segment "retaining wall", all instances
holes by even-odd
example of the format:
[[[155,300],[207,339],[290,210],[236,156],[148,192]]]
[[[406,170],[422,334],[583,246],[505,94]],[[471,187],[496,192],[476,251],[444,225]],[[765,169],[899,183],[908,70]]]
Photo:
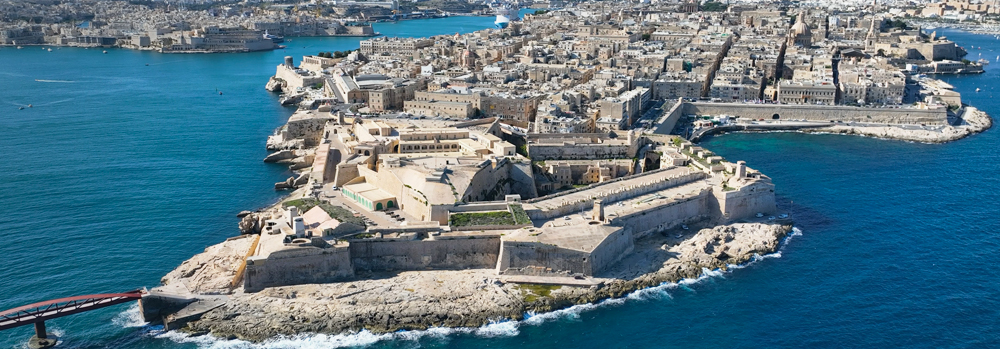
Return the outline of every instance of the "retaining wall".
[[[732,115],[746,118],[772,120],[774,114],[778,114],[781,120],[794,119],[802,119],[812,121],[824,121],[865,122],[870,123],[948,125],[947,110],[943,108],[934,109],[878,108],[870,108],[842,106],[767,104],[712,103],[696,102],[685,102],[683,114],[706,115]]]
[[[356,270],[377,271],[389,271],[439,269],[478,269],[494,267],[500,250],[500,239],[499,235],[486,236],[437,237],[433,240],[410,240],[396,241],[392,240],[352,241],[350,245],[350,256]]]
[[[308,247],[278,251],[274,252],[266,258],[254,257],[248,258],[244,283],[244,289],[248,292],[255,292],[267,287],[314,283],[322,283],[333,282],[354,276],[354,271],[350,258],[350,249],[346,246],[336,246],[328,248]]]

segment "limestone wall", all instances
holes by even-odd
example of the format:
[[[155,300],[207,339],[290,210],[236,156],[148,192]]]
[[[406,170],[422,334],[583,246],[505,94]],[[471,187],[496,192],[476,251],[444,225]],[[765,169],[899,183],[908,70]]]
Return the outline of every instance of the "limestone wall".
[[[479,201],[484,201],[503,200],[506,195],[510,193],[511,184],[514,182],[511,178],[511,165],[510,161],[506,159],[502,159],[495,167],[488,165],[476,172],[470,181],[469,185],[464,192],[459,193],[463,199],[468,202]]]
[[[630,158],[634,157],[636,148],[632,145],[619,142],[577,144],[572,142],[568,142],[563,144],[534,144],[530,143],[527,145],[529,157],[534,161],[555,160],[580,160],[603,159],[615,159]]]
[[[590,254],[586,252],[563,248],[553,245],[537,242],[511,241],[503,241],[496,267],[498,273],[509,275],[564,275],[577,274],[592,275],[592,270],[588,258]]]
[[[295,118],[294,116],[286,123],[285,130],[287,133],[287,137],[297,139],[303,139],[306,146],[314,146],[319,144],[324,132],[326,123],[331,120],[333,120],[333,116],[327,117],[317,117]]]
[[[726,222],[730,222],[753,217],[758,213],[762,213],[766,215],[776,215],[777,211],[774,193],[774,185],[768,182],[761,181],[743,187],[738,190],[723,192],[719,191],[714,194],[722,215]]]
[[[303,76],[297,73],[292,69],[286,67],[282,64],[277,66],[275,77],[282,79],[287,83],[287,90],[293,91],[297,88],[315,85],[319,83],[323,83],[324,78],[320,76]]]
[[[510,192],[520,194],[522,198],[533,198],[538,196],[537,189],[535,185],[535,181],[533,175],[531,163],[513,163],[510,172],[510,177],[513,181],[510,187]]]
[[[658,120],[656,129],[653,133],[657,134],[661,134],[665,135],[670,133],[674,128],[680,119],[685,113],[686,108],[685,107],[686,103],[682,99],[678,99],[676,103]]]
[[[614,225],[630,227],[638,239],[652,232],[660,231],[708,216],[711,211],[710,205],[711,189],[706,188],[696,195],[684,197],[680,199],[672,198],[656,201],[654,206],[647,210],[613,218],[610,222]]]
[[[321,283],[332,282],[349,277],[353,277],[354,271],[350,258],[349,248],[345,246],[336,246],[327,248],[309,247],[278,251],[273,253],[266,258],[252,257],[248,259],[244,281],[244,289],[249,292],[257,291],[267,287],[312,283]]]
[[[624,228],[606,237],[590,254],[589,262],[591,269],[591,275],[595,275],[607,270],[625,256],[631,253],[634,247],[634,242],[633,229],[628,228]]]
[[[692,103],[684,103],[684,114],[705,115],[733,115],[745,118],[772,120],[773,114],[778,114],[781,120],[796,119],[803,119],[813,121],[833,121],[905,124],[947,125],[947,112],[945,108],[940,108],[931,110],[927,109],[863,108],[846,106],[792,105],[720,103],[709,103],[696,102]]]
[[[594,199],[601,199],[606,203],[611,203],[635,197],[656,191],[672,187],[676,187],[699,180],[704,179],[707,175],[702,172],[694,172],[683,175],[663,178],[640,185],[625,187],[616,186],[613,181],[604,185],[589,187],[588,191],[593,193],[590,199],[573,202],[566,202],[552,209],[525,209],[531,220],[543,220],[561,216],[576,212],[592,209]],[[558,198],[558,194],[548,198]]]
[[[387,271],[441,269],[457,269],[490,268],[494,267],[500,250],[500,236],[463,236],[451,238],[441,237],[434,240],[358,240],[352,241],[350,246],[352,262],[357,270],[374,271]]]

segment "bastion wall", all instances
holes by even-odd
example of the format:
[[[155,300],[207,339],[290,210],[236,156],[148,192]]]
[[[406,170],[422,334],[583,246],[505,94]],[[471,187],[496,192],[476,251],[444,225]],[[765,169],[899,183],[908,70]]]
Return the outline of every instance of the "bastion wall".
[[[807,105],[717,103],[690,102],[684,103],[683,114],[688,115],[731,115],[746,118],[771,120],[776,113],[781,120],[796,119],[827,122],[832,121],[901,124],[948,125],[947,110],[943,108],[932,109],[894,108],[864,108],[860,107]],[[664,126],[665,132],[669,132],[672,127],[668,129]]]
[[[244,291],[253,292],[269,287],[314,283],[322,283],[333,282],[354,276],[354,270],[351,263],[349,247],[345,246],[335,246],[330,248],[308,247],[277,251],[265,258],[255,257],[248,258],[244,281]]]
[[[637,239],[654,232],[674,227],[692,221],[710,217],[712,210],[710,206],[714,201],[710,200],[712,196],[712,189],[706,188],[695,195],[688,195],[683,198],[668,198],[666,202],[654,201],[655,206],[647,210],[613,218],[610,223],[617,226],[625,226],[631,228],[635,233]]]
[[[476,269],[491,268],[495,265],[500,249],[500,239],[498,235],[481,236],[443,237],[437,237],[433,240],[355,240],[350,243],[350,256],[356,270],[375,271],[393,271],[439,269]]]
[[[597,192],[591,198],[574,202],[566,202],[552,209],[524,208],[531,219],[543,220],[591,209],[595,199],[601,199],[606,203],[610,203],[631,198],[671,187],[676,187],[706,178],[706,174],[702,172],[692,172],[684,175],[661,178],[638,185],[626,187],[615,186],[615,181],[604,182],[597,187],[608,190]],[[548,199],[558,198],[563,195],[551,195],[543,198]],[[528,200],[533,203],[539,200]],[[594,190],[594,186],[587,189]]]
[[[717,203],[714,205],[720,210],[724,222],[728,222],[753,217],[758,213],[762,213],[766,215],[774,215],[777,211],[774,193],[774,185],[768,182],[755,182],[732,191],[718,191],[714,193],[714,197]]]

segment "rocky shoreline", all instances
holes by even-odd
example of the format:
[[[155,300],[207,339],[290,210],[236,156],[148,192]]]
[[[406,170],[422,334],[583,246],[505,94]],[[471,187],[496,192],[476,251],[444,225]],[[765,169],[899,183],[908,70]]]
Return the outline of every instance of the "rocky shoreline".
[[[887,126],[856,125],[836,124],[832,126],[818,126],[813,125],[752,129],[726,129],[720,127],[712,132],[701,135],[703,137],[708,134],[715,134],[729,132],[793,132],[817,134],[835,134],[865,136],[874,138],[938,144],[950,142],[983,132],[991,128],[993,124],[991,117],[984,112],[976,108],[967,106],[963,108],[962,113],[956,125],[945,126],[939,130],[919,128],[915,125],[910,125],[911,129],[901,125]]]
[[[386,333],[401,330],[419,330],[434,327],[476,327],[497,321],[522,319],[528,312],[541,313],[623,296],[638,290],[701,275],[707,270],[721,269],[748,262],[757,256],[775,252],[791,230],[791,224],[738,223],[699,230],[696,234],[680,235],[684,231],[670,231],[649,236],[637,241],[634,251],[603,278],[589,279],[590,285],[529,284],[511,282],[491,269],[412,271],[366,275],[355,281],[324,284],[312,284],[269,288],[256,293],[234,292],[227,303],[204,314],[200,320],[190,322],[182,331],[194,334],[211,334],[217,337],[260,342],[276,336],[309,333],[339,334],[366,330],[376,333]],[[168,288],[180,288],[201,294],[227,294],[226,282],[235,274],[234,256],[245,254],[250,239],[232,239],[207,249],[164,277],[162,283]]]
[[[934,131],[919,129],[907,129],[891,126],[851,126],[839,125],[828,127],[803,129],[798,132],[811,133],[825,133],[868,136],[877,138],[929,143],[944,143],[958,140],[984,131],[992,127],[992,119],[984,112],[972,107],[965,107],[961,120],[961,124],[957,126],[946,126],[940,131]]]

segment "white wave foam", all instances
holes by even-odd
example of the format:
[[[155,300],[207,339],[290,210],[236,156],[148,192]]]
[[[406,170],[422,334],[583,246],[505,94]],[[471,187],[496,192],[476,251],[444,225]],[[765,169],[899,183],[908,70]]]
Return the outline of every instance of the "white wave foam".
[[[49,83],[75,83],[75,81],[65,80],[51,80],[37,79],[34,81],[38,82]]]
[[[479,336],[488,338],[503,337],[511,337],[516,336],[520,333],[518,329],[518,322],[514,321],[501,321],[499,322],[492,322],[476,329],[474,333]]]
[[[779,245],[778,251],[764,255],[755,255],[747,262],[737,265],[728,265],[726,270],[703,268],[702,274],[695,278],[688,278],[634,291],[624,297],[607,299],[596,303],[579,304],[567,308],[539,314],[532,312],[527,313],[522,321],[495,321],[477,328],[452,328],[436,327],[418,331],[403,331],[387,334],[375,334],[365,330],[356,333],[332,335],[320,334],[304,334],[292,336],[279,336],[260,343],[254,343],[246,341],[221,339],[210,335],[192,336],[173,331],[163,332],[150,326],[152,336],[180,343],[196,344],[199,348],[212,349],[249,349],[336,348],[369,346],[382,341],[393,340],[408,342],[417,342],[426,337],[446,342],[454,334],[468,334],[485,338],[512,337],[520,334],[520,326],[536,326],[553,321],[579,321],[581,313],[607,306],[620,306],[630,301],[644,301],[660,299],[673,299],[670,290],[683,289],[694,292],[689,286],[711,278],[724,278],[725,274],[735,269],[741,269],[767,258],[781,258],[781,251],[794,236],[802,236],[800,228],[793,228],[792,232]],[[130,318],[130,309],[118,317]],[[134,313],[138,314],[137,306]]]
[[[144,326],[148,324],[143,318],[138,303],[134,301],[126,310],[118,314],[112,319],[112,323],[118,326],[127,328],[140,327]]]

